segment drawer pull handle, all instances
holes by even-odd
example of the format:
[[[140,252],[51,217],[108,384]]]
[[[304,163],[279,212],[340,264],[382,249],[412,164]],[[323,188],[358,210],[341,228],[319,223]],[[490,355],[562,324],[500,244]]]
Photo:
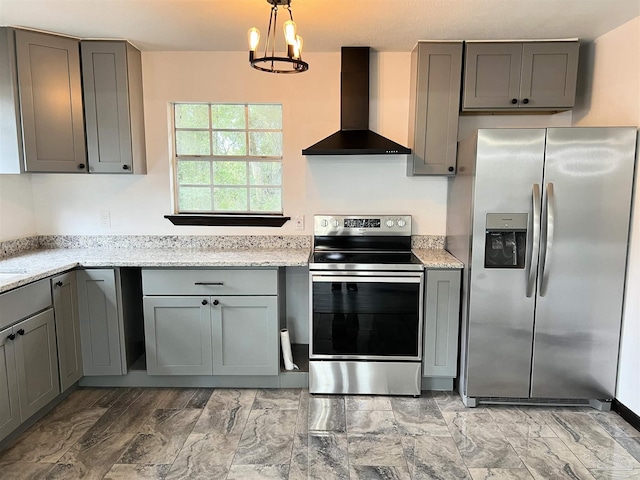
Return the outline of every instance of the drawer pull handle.
[[[24,329],[20,329],[17,331],[17,335],[18,334],[22,336],[26,333],[25,332]]]
[[[14,340],[16,336],[16,335],[12,333],[13,334],[8,335],[7,339],[10,340]]]
[[[214,300],[213,302],[214,303],[212,304],[217,306],[219,303],[219,301],[218,300]]]
[[[207,305],[208,303],[209,302],[205,299],[206,300],[202,300],[201,304],[203,305]]]
[[[224,282],[195,282],[194,285],[199,286],[223,286],[224,284]]]
[[[62,281],[58,281],[54,284],[58,287],[62,287],[63,286],[63,282]]]

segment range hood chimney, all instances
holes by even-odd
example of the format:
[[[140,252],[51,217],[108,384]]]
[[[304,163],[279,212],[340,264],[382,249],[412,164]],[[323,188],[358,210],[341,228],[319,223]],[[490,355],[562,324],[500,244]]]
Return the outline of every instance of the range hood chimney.
[[[383,154],[410,154],[412,150],[369,130],[369,47],[341,47],[341,103],[340,108],[341,122],[339,131],[301,151],[303,155],[360,155]]]

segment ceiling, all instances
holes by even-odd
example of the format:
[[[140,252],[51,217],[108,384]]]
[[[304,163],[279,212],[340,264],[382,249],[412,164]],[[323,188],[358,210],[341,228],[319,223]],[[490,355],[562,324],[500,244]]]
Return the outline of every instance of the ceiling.
[[[306,51],[339,51],[341,45],[370,46],[377,51],[410,51],[418,40],[461,40],[568,38],[591,40],[640,15],[640,0],[291,0],[292,11]],[[270,5],[264,0],[0,0],[0,25],[20,26],[67,34],[84,38],[127,38],[143,51],[242,51],[247,49],[247,29],[254,25],[265,35],[269,18]]]

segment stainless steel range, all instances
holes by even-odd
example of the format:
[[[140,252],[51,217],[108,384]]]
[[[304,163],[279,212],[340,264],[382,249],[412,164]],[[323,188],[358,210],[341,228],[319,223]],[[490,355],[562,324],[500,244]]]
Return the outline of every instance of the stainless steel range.
[[[356,394],[419,395],[421,378],[424,266],[411,251],[411,215],[336,216],[316,216],[314,218],[314,249],[310,265],[310,354],[309,389],[311,393]]]

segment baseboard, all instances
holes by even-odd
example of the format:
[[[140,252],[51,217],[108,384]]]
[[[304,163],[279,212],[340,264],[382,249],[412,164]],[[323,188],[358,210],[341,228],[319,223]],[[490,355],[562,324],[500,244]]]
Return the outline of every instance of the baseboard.
[[[640,416],[635,413],[617,400],[614,399],[612,405],[612,410],[616,411],[620,416],[637,430],[640,431]]]

